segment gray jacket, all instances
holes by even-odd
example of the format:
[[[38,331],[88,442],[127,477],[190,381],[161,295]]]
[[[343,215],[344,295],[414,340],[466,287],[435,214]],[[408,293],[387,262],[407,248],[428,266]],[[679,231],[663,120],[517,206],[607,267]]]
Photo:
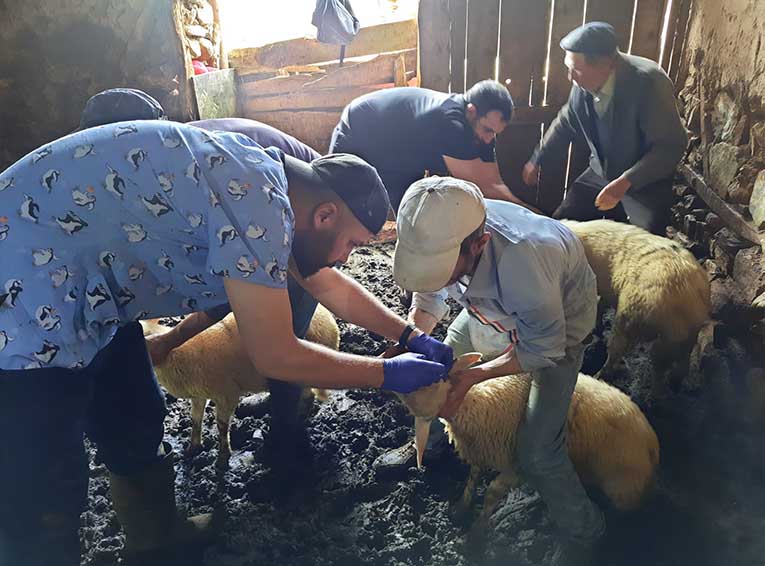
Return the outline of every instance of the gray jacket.
[[[606,162],[601,161],[593,141],[593,134],[585,97],[586,92],[576,85],[572,87],[569,98],[545,134],[542,141],[531,157],[532,162],[543,167],[549,155],[565,153],[565,147],[578,136],[584,136],[590,148],[590,166],[595,173],[610,181],[624,173],[636,189],[670,176],[683,155],[687,144],[687,135],[679,117],[673,92],[673,84],[666,74],[655,62],[645,58],[619,53],[616,69],[615,83],[609,127],[611,144],[602,148]]]

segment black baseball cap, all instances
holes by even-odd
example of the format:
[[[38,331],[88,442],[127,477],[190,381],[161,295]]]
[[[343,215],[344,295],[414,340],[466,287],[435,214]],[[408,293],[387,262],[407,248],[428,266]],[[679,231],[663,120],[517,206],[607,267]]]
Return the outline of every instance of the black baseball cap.
[[[342,153],[325,155],[307,163],[285,154],[281,154],[288,177],[296,178],[307,184],[328,189],[336,193],[356,217],[370,232],[377,234],[382,228],[387,218],[390,205],[388,194],[376,169],[358,156]]]
[[[81,115],[80,130],[101,125],[132,120],[143,120],[162,119],[166,118],[164,110],[159,102],[148,94],[138,89],[126,88],[114,88],[97,93],[88,100]]]
[[[582,53],[586,55],[600,56],[603,55],[611,55],[618,49],[618,42],[615,30],[613,26],[605,22],[593,21],[579,27],[575,29],[568,34],[560,41],[560,45],[564,50],[576,53]]]

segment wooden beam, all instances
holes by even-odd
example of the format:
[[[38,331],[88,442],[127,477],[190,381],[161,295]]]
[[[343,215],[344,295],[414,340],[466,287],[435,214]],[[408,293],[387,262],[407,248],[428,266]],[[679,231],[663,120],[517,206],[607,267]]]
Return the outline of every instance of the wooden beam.
[[[612,25],[615,30],[619,47],[622,51],[626,51],[629,45],[632,19],[634,8],[634,0],[588,0],[587,4],[586,21],[604,21]]]
[[[407,86],[407,77],[406,62],[403,55],[399,55],[394,62],[394,86],[398,87],[402,87]]]
[[[681,163],[678,167],[681,173],[687,182],[709,207],[714,213],[718,215],[725,225],[732,231],[742,238],[754,244],[762,246],[765,252],[765,231],[759,231],[739,213],[725,202],[704,180],[700,175],[685,163]]]
[[[495,78],[496,61],[498,52],[499,0],[470,0],[467,18],[466,85],[468,89],[480,80]]]
[[[678,8],[677,20],[675,26],[675,32],[671,52],[669,56],[668,73],[674,81],[677,77],[685,44],[685,39],[691,8],[691,0],[676,0],[674,1],[682,1]]]
[[[674,40],[679,4],[681,0],[671,0],[671,4],[669,7],[669,12],[667,32],[663,49],[661,60],[658,62],[663,69],[667,71],[669,65],[672,46]],[[666,11],[667,7],[665,3],[664,11]],[[662,19],[662,28],[663,26],[664,19]]]
[[[420,0],[418,10],[418,63],[417,72],[422,87],[444,92],[448,92],[450,79],[450,64],[449,3],[443,0]]]
[[[467,0],[449,0],[450,18],[451,23],[450,30],[450,65],[451,75],[450,92],[457,93],[462,93],[466,90],[465,79],[465,66],[467,27]]]
[[[254,112],[268,112],[280,110],[308,110],[332,108],[342,108],[353,100],[358,97],[381,89],[379,85],[372,86],[352,87],[342,87],[323,89],[303,89],[295,92],[278,94],[271,96],[250,97],[243,101],[243,108],[246,113],[250,114]]]
[[[321,43],[312,38],[301,38],[269,44],[263,47],[234,49],[229,52],[229,64],[234,67],[246,67],[252,70],[273,70],[289,65],[301,65],[334,60],[338,58],[339,46]],[[357,36],[346,48],[346,57],[352,57],[415,48],[417,44],[417,21],[413,19],[362,28]]]
[[[365,62],[344,66],[328,72],[326,75],[306,84],[306,88],[346,87],[386,83],[394,81],[394,70],[395,62],[399,57],[403,57],[406,68],[411,69],[416,68],[417,52],[415,48],[395,52],[381,54]]]
[[[246,82],[240,82],[239,89],[242,97],[245,98],[255,96],[264,96],[282,93],[293,92],[300,89],[306,84],[316,80],[324,75],[301,74],[288,76],[271,78],[258,81]]]
[[[511,124],[515,125],[524,124],[533,124],[548,123],[552,121],[559,111],[560,107],[556,106],[518,106],[514,108]]]
[[[544,76],[548,37],[550,2],[541,0],[530,2],[518,0],[502,0],[501,12],[498,81],[506,84],[516,104],[521,105],[531,104],[538,105],[542,103],[544,88]]]
[[[659,55],[660,41],[663,20],[664,8],[666,0],[638,0],[635,18],[634,31],[632,41],[631,54],[648,58],[658,62]]]
[[[571,86],[567,73],[567,69],[564,64],[564,52],[559,45],[562,38],[571,31],[582,24],[584,12],[584,0],[556,0],[552,26],[549,68],[547,79],[547,103],[551,105],[562,105],[567,101]]]

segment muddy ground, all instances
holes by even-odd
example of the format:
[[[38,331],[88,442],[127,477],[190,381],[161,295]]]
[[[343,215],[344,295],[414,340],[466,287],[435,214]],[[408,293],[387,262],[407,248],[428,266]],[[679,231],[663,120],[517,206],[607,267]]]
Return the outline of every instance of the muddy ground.
[[[450,455],[418,472],[414,467],[390,478],[376,473],[373,463],[380,454],[410,439],[413,420],[391,394],[373,391],[334,392],[327,403],[315,403],[307,424],[313,455],[298,469],[273,471],[264,461],[263,447],[270,416],[233,418],[231,435],[233,455],[230,469],[220,478],[216,472],[217,434],[210,406],[205,421],[205,452],[197,456],[178,458],[176,486],[181,507],[192,513],[216,510],[226,512],[225,530],[216,545],[184,559],[183,564],[227,566],[273,565],[485,566],[544,565],[552,553],[552,528],[539,496],[523,488],[509,494],[482,540],[468,536],[468,524],[452,516],[450,502],[458,498],[468,469]],[[649,385],[652,369],[644,348],[629,355],[626,368],[613,377],[613,383],[630,394],[643,409],[660,437],[662,462],[655,496],[639,512],[621,516],[607,510],[608,531],[602,565],[703,566],[765,564],[765,506],[763,408],[750,386],[754,379],[760,388],[765,379],[753,366],[762,353],[748,354],[733,335],[710,351],[704,363],[704,387],[687,386],[660,399],[653,396]],[[106,469],[91,463],[90,508],[83,516],[84,564],[92,566],[118,563],[123,540],[109,501]],[[383,244],[356,251],[346,269],[390,306],[402,311],[390,276],[392,244]],[[191,424],[188,401],[170,399],[165,435],[180,454],[188,444]],[[356,328],[341,322],[342,350],[369,355],[381,353],[385,343]],[[598,341],[588,349],[587,363],[594,368],[604,360],[604,342]]]

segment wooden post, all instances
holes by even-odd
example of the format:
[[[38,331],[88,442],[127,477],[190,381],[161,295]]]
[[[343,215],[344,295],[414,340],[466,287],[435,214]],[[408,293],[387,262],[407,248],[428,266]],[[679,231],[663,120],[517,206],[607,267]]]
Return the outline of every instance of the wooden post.
[[[449,88],[450,76],[450,39],[449,2],[444,0],[420,0],[418,11],[418,65],[417,72],[420,86],[438,91],[447,92]]]
[[[586,18],[587,21],[604,21],[611,24],[614,28],[616,33],[619,46],[622,51],[626,51],[630,40],[632,19],[634,6],[634,0],[588,0]]]
[[[466,88],[469,88],[481,80],[495,78],[498,49],[499,0],[471,0],[468,4],[469,10],[467,16],[467,49]]]
[[[666,0],[638,0],[637,10],[635,17],[634,32],[632,38],[631,54],[648,58],[658,62],[661,35],[665,3]]]
[[[530,99],[532,105],[541,105],[544,92],[544,76],[549,24],[548,20],[550,3],[540,0],[529,2],[522,0],[502,0],[498,80],[506,84],[517,107],[529,105]]]
[[[394,85],[397,87],[402,87],[407,86],[407,79],[406,64],[405,59],[403,55],[399,55],[394,61],[394,67],[393,71],[394,79]]]
[[[465,69],[467,21],[467,0],[448,0],[450,12],[450,73],[451,77],[450,88],[450,92],[458,93],[462,93],[466,90],[465,81]]]

